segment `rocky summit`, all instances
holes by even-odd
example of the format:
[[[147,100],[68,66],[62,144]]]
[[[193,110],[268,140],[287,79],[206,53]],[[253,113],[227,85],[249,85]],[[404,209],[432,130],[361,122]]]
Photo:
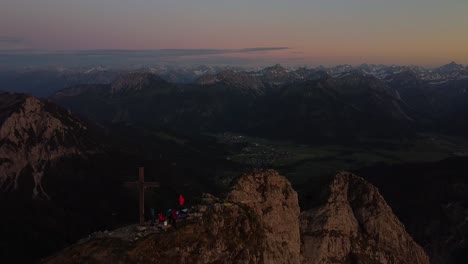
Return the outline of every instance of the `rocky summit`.
[[[45,260],[44,263],[429,263],[429,259],[420,246],[416,244],[396,217],[376,188],[361,178],[347,173],[339,173],[329,186],[323,204],[312,210],[300,214],[297,195],[287,180],[273,170],[253,172],[239,177],[224,201],[220,199],[205,199],[206,204],[193,207],[189,218],[178,223],[176,228],[170,228],[165,232],[155,228],[132,226],[91,236]]]
[[[305,263],[429,263],[429,259],[423,250],[407,233],[403,225],[394,214],[376,188],[361,178],[349,173],[344,172],[338,174],[333,180],[329,186],[321,206],[301,214],[302,253],[304,257]]]
[[[227,197],[228,200],[237,202],[246,205],[253,210],[259,218],[266,232],[265,233],[263,259],[265,263],[300,263],[300,244],[299,223],[298,219],[300,211],[297,194],[292,188],[290,183],[284,177],[279,175],[276,171],[270,170],[262,172],[258,172],[242,176]]]
[[[24,94],[0,93],[0,174],[0,190],[9,191],[14,191],[18,189],[21,174],[31,175],[34,186],[32,192],[33,197],[47,198],[48,196],[42,185],[43,174],[47,166],[65,156],[80,155],[90,148],[90,143],[85,136],[87,128],[82,122],[68,114],[66,111],[55,105]]]

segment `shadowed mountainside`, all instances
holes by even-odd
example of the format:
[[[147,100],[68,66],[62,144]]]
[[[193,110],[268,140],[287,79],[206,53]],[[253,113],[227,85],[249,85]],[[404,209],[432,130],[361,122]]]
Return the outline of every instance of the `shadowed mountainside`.
[[[202,190],[219,190],[223,184],[217,181],[217,171],[237,170],[233,164],[217,156],[223,149],[217,148],[216,143],[194,137],[188,138],[165,131],[138,129],[128,126],[113,125],[107,127],[77,118],[64,109],[48,101],[22,94],[0,93],[0,207],[6,212],[0,219],[0,223],[2,236],[0,240],[0,254],[5,261],[32,262],[75,241],[79,238],[97,230],[113,228],[134,221],[137,215],[137,198],[135,188],[124,188],[122,182],[136,180],[137,166],[145,166],[147,170],[147,180],[159,180],[164,188],[155,196],[148,196],[154,200],[168,200],[166,197],[182,192],[192,196],[198,196]],[[29,254],[19,254],[27,247]]]
[[[84,86],[73,87],[57,92],[51,99],[73,111],[96,120],[111,122],[122,122],[168,128],[179,131],[206,132],[220,132],[233,131],[284,139],[293,138],[304,141],[311,141],[325,139],[353,139],[370,136],[385,137],[411,136],[413,120],[410,116],[409,108],[402,102],[395,90],[373,76],[357,72],[337,77],[316,73],[293,78],[289,81],[277,82],[262,78],[268,72],[280,70],[267,69],[261,76],[247,72],[224,71],[218,74],[201,77],[195,84],[177,85],[168,83],[151,74],[137,73],[121,76],[110,85]]]
[[[468,259],[467,251],[468,225],[466,220],[468,216],[468,169],[466,156],[432,163],[412,163],[392,166],[383,164],[361,169],[356,172],[378,187],[392,208],[419,244],[423,246],[430,256],[432,263],[465,263]]]

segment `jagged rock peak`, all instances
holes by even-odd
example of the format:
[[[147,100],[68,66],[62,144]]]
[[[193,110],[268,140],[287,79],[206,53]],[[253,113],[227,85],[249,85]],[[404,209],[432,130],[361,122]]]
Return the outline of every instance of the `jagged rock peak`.
[[[42,185],[42,180],[45,168],[50,163],[64,156],[81,153],[86,147],[87,142],[80,140],[80,135],[84,134],[87,128],[82,122],[68,114],[65,110],[47,101],[43,101],[29,95],[8,93],[0,93],[0,102],[4,103],[0,110],[0,190],[7,191],[16,191],[20,187],[18,181],[22,171],[30,168],[34,184],[33,197],[48,197]]]
[[[456,71],[464,71],[465,69],[465,67],[461,64],[459,64],[454,61],[451,62],[451,63],[444,65],[438,68],[439,71],[443,73],[450,73]]]
[[[267,67],[262,70],[262,72],[285,72],[288,70],[285,68],[280,64],[275,64],[275,65]]]
[[[343,172],[336,175],[330,184],[325,194],[323,205],[301,214],[302,254],[306,263],[429,263],[429,259],[425,252],[412,238],[406,231],[404,226],[393,213],[376,187],[361,178],[349,173]]]
[[[133,90],[137,90],[135,91],[142,90],[148,88],[152,88],[157,85],[166,84],[166,81],[154,74],[146,72],[134,72],[130,73],[121,75],[117,78],[111,83],[111,89],[112,93]]]
[[[454,66],[452,67],[464,66],[461,64],[456,63],[458,62],[453,61],[452,60],[449,64],[443,65],[446,66]]]
[[[292,188],[290,183],[285,177],[281,176],[274,170],[267,170],[244,175],[240,177],[227,197],[227,200],[245,204],[251,208],[256,212],[266,231],[265,247],[266,249],[263,253],[263,257],[266,263],[300,263],[300,246],[299,217],[300,211],[297,194]]]

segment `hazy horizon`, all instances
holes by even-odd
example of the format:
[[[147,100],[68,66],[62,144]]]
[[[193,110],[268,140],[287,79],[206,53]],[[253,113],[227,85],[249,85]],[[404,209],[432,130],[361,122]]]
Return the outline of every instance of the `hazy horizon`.
[[[130,3],[122,0],[86,0],[82,1],[54,0],[6,0],[0,11],[0,57],[4,62],[15,59],[15,63],[32,64],[43,61],[50,63],[86,63],[91,60],[79,53],[97,51],[153,52],[149,56],[141,59],[141,54],[127,54],[123,57],[110,59],[122,64],[173,63],[249,65],[282,63],[288,65],[387,64],[435,66],[452,61],[468,64],[468,37],[466,33],[468,18],[465,13],[468,8],[468,2],[461,0],[401,0],[391,1],[375,0],[281,1],[277,0],[235,1],[218,1],[210,0],[188,1],[137,0]],[[109,54],[95,54],[93,60],[102,55],[104,61],[109,60]],[[31,51],[40,51],[53,57],[43,57]],[[197,52],[173,54],[180,50]],[[173,52],[167,55],[160,52],[169,50]]]
[[[163,66],[192,66],[196,65],[241,67],[250,68],[265,67],[279,64],[289,67],[331,67],[342,65],[360,66],[364,64],[394,66],[419,66],[429,68],[436,68],[453,62],[467,66],[464,62],[447,59],[441,59],[436,63],[415,63],[410,60],[406,63],[383,63],[378,60],[366,60],[358,61],[345,58],[333,58],[317,57],[308,61],[291,58],[280,59],[270,55],[290,49],[286,47],[262,47],[231,50],[215,49],[171,49],[149,50],[60,50],[53,51],[43,50],[0,50],[0,67],[5,68],[50,67],[79,67],[102,66],[112,68]]]

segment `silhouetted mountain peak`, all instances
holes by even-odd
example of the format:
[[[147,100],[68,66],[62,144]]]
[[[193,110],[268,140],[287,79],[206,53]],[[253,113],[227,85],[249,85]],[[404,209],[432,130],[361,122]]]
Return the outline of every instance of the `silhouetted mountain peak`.
[[[409,87],[411,88],[416,87],[418,87],[422,81],[421,80],[417,73],[413,70],[409,68],[406,68],[400,72],[388,75],[385,79],[386,82],[392,87],[393,87],[399,91],[400,91]]]
[[[111,83],[111,92],[114,93],[128,91],[138,91],[150,88],[153,88],[159,85],[167,84],[167,82],[158,76],[154,74],[146,72],[137,72],[131,73],[121,75]]]
[[[438,71],[442,72],[440,73],[449,74],[458,71],[464,71],[465,69],[465,67],[461,64],[455,63],[457,62],[452,61],[451,63],[444,65],[438,68]]]
[[[280,64],[275,64],[275,65],[268,67],[265,68],[261,71],[263,72],[267,72],[278,73],[287,72],[286,68],[285,68]]]
[[[264,88],[263,84],[260,79],[253,75],[247,72],[240,72],[232,70],[226,70],[217,74],[211,75],[206,75],[199,78],[195,83],[205,86],[220,84],[228,87],[242,89],[253,90],[257,90],[259,91]]]

